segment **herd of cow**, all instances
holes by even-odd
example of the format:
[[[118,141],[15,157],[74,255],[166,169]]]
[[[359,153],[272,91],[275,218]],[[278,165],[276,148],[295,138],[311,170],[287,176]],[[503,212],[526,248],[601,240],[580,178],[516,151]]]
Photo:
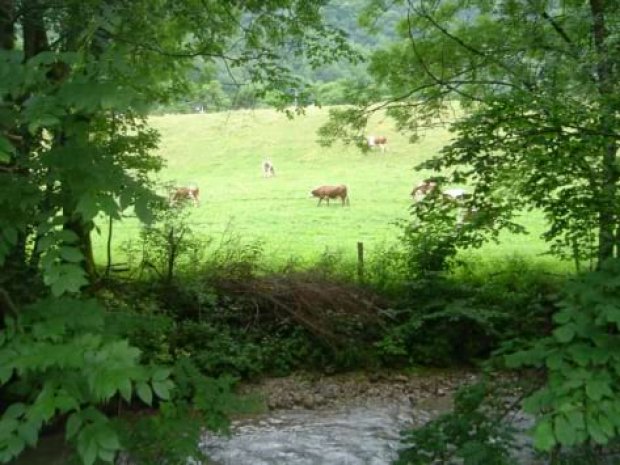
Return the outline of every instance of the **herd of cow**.
[[[437,181],[433,179],[425,179],[414,187],[410,195],[417,201],[432,193],[438,194],[442,199],[455,205],[461,205],[463,201],[470,197],[464,189],[457,188],[447,189],[441,189]],[[340,199],[343,207],[350,204],[347,185],[321,185],[311,191],[310,195],[319,199],[317,206],[320,206],[324,199],[329,207],[330,199]],[[169,197],[169,205],[174,206],[185,200],[191,201],[196,208],[199,204],[199,189],[197,185],[189,185],[185,187],[172,187]],[[375,136],[371,135],[366,138],[367,147],[371,149],[377,147],[384,153],[387,149],[387,138],[383,136]],[[264,160],[261,165],[263,177],[275,177],[275,168],[271,160]],[[469,207],[459,215],[459,223],[465,222],[475,214],[476,209]]]

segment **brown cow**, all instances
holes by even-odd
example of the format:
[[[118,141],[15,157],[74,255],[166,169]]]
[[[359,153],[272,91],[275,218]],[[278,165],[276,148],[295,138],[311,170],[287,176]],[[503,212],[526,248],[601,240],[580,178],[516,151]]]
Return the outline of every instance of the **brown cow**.
[[[432,192],[439,188],[438,183],[431,179],[425,179],[414,188],[410,195],[416,199],[422,198]]]
[[[383,136],[377,136],[371,135],[367,137],[367,143],[369,148],[371,149],[374,147],[379,147],[382,153],[386,151],[387,149],[387,137]]]
[[[344,204],[350,205],[347,189],[345,185],[332,186],[328,185],[324,185],[316,188],[311,191],[311,195],[320,199],[317,205],[319,207],[323,199],[326,199],[328,207],[329,205],[329,199],[341,198],[342,206],[346,205]]]
[[[198,208],[199,202],[199,189],[196,185],[191,185],[187,187],[177,187],[173,188],[170,194],[169,198],[169,202],[171,206],[175,205],[179,202],[187,199],[192,200],[194,206]]]

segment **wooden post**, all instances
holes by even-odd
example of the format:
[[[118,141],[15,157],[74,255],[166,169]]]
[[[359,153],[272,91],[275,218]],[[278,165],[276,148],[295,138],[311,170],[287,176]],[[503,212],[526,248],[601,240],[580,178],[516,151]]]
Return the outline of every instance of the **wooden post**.
[[[109,215],[108,235],[106,251],[107,251],[107,263],[105,271],[105,277],[109,277],[112,266],[112,245],[113,223],[113,219],[112,215]]]
[[[363,242],[357,242],[357,252],[358,260],[357,267],[358,281],[360,284],[364,282],[364,251]]]

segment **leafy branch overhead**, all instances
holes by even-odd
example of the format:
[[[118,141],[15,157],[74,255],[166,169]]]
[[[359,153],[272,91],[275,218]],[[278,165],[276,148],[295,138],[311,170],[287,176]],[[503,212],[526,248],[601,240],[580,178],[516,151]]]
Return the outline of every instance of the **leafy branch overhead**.
[[[67,439],[75,444],[82,462],[89,465],[98,460],[112,463],[121,445],[117,429],[100,407],[111,400],[159,405],[175,402],[170,370],[142,365],[139,351],[120,338],[110,336],[102,310],[95,302],[65,296],[75,295],[98,280],[90,236],[100,215],[118,220],[132,213],[145,223],[153,221],[152,208],[163,200],[157,194],[151,177],[165,164],[155,152],[160,136],[147,125],[147,115],[154,106],[182,96],[189,88],[189,75],[196,70],[196,58],[209,65],[218,61],[231,68],[245,66],[257,91],[280,94],[282,106],[292,99],[288,91],[299,81],[289,67],[289,56],[305,56],[312,66],[346,57],[357,58],[342,32],[325,24],[321,12],[326,0],[268,0],[257,2],[224,2],[212,0],[61,1],[33,0],[0,0],[0,250],[0,390],[19,392],[18,401],[5,405],[0,413],[0,462],[9,462],[27,446],[34,446],[44,425],[66,420]]]
[[[550,252],[576,260],[578,265],[585,260],[603,260],[617,254],[618,194],[618,169],[616,161],[619,108],[618,43],[618,11],[613,2],[588,1],[584,2],[533,0],[518,2],[446,0],[395,1],[396,7],[377,1],[368,1],[364,17],[366,22],[394,8],[406,8],[406,13],[398,27],[400,40],[375,52],[368,67],[374,79],[374,96],[362,95],[357,107],[346,110],[334,110],[331,121],[321,130],[324,137],[354,139],[363,129],[369,114],[383,110],[395,120],[398,128],[416,140],[426,128],[436,125],[449,125],[454,138],[436,157],[419,167],[450,173],[449,182],[471,185],[475,189],[473,206],[480,209],[490,206],[498,208],[507,220],[518,217],[533,208],[543,210],[550,225],[544,237],[550,244]]]

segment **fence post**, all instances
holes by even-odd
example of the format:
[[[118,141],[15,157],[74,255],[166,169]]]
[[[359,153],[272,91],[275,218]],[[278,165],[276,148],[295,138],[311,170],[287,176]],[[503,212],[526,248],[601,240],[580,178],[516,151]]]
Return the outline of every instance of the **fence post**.
[[[357,257],[358,259],[357,266],[358,282],[363,284],[364,280],[364,249],[363,242],[357,242]]]

